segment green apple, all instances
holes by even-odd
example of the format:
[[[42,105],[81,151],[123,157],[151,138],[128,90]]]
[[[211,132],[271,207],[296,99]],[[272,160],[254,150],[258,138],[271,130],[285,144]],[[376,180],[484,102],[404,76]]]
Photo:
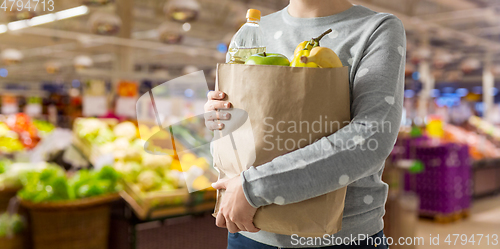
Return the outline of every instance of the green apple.
[[[250,65],[273,65],[288,66],[291,64],[290,63],[286,56],[283,55],[278,53],[270,53],[262,52],[264,53],[259,53],[251,55],[246,61],[245,64]]]

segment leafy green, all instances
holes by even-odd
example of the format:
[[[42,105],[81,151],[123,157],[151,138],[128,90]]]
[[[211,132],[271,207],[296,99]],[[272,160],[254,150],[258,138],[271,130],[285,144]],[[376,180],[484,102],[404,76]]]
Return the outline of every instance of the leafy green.
[[[10,161],[5,159],[1,159],[0,162],[0,174],[1,174],[5,173],[8,169],[8,168],[11,163]]]
[[[4,213],[0,215],[0,237],[4,237],[14,235],[19,233],[23,231],[25,227],[25,223],[23,218],[20,215],[16,214],[11,215],[8,213]]]
[[[68,179],[63,171],[57,167],[51,167],[39,172],[32,172],[25,177],[23,181],[23,188],[18,194],[21,198],[35,202],[53,201],[60,200],[70,200],[101,195],[115,192],[119,190],[118,183],[120,176],[111,166],[104,166],[99,171],[93,170],[81,170],[75,173],[72,177]]]

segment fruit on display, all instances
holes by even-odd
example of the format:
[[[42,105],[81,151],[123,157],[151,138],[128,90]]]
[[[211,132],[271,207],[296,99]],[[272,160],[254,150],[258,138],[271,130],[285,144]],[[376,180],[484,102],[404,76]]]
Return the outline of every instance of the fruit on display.
[[[152,190],[157,189],[161,186],[162,180],[161,176],[155,171],[151,170],[146,170],[142,172],[141,172],[137,178],[137,184],[140,186],[141,190],[146,192]]]
[[[14,131],[19,135],[19,139],[24,147],[28,149],[34,148],[40,140],[36,126],[34,125],[29,116],[23,113],[19,113],[17,114],[9,116],[6,121],[7,126],[13,131]]]
[[[295,67],[319,67],[317,63],[312,62],[308,62],[306,63],[302,62],[302,57],[306,57],[309,56],[312,49],[320,46],[320,40],[326,35],[333,31],[329,29],[319,36],[319,37],[311,39],[310,41],[304,41],[299,44],[296,48],[294,52],[294,57],[291,62],[290,66]]]
[[[332,50],[330,48],[322,47],[317,46],[311,49],[309,56],[302,56],[301,58],[301,62],[305,64],[310,63],[310,62],[315,63],[321,68],[332,68],[343,67],[342,63],[336,53]]]
[[[114,168],[121,173],[123,180],[129,183],[142,192],[149,192],[163,190],[171,190],[185,187],[185,185],[182,174],[177,174],[178,170],[172,169],[173,162],[176,161],[172,156],[162,155],[154,155],[144,152],[143,148],[139,148],[135,153],[141,157],[123,157],[119,158],[115,157],[115,161]]]
[[[210,170],[209,163],[205,158],[191,153],[184,153],[177,156],[173,150],[161,148],[160,144],[155,144],[158,148],[157,152],[166,152],[164,153],[148,153],[151,148],[153,140],[158,139],[163,142],[167,141],[171,143],[170,133],[167,131],[161,133],[159,127],[153,127],[150,129],[145,125],[140,124],[138,129],[132,122],[124,122],[117,124],[113,127],[102,120],[90,118],[91,119],[79,119],[75,126],[75,130],[80,138],[87,140],[91,144],[96,146],[97,150],[100,154],[107,154],[113,156],[114,162],[113,166],[120,175],[122,180],[132,189],[139,192],[146,193],[158,191],[168,191],[177,189],[186,188],[188,183],[190,188],[194,183],[196,189],[204,189],[210,186],[209,180],[204,174]],[[187,143],[191,145],[198,145],[199,142],[197,138],[191,137],[189,129],[181,125],[176,128],[180,140],[176,142],[176,149],[179,151],[186,151],[182,144]],[[95,143],[95,137],[103,130],[109,130],[112,134],[107,141],[99,145]],[[142,139],[138,138],[140,133]],[[146,143],[144,139],[148,140]]]
[[[130,140],[137,138],[138,134],[137,133],[137,127],[131,122],[125,121],[127,122],[124,122],[120,123],[113,127],[113,133],[114,133],[116,137],[125,138],[129,139]]]
[[[77,172],[72,176],[68,177],[63,169],[58,166],[50,165],[40,171],[31,171],[21,177],[23,188],[17,193],[21,199],[31,201],[36,203],[41,202],[53,201],[72,200],[118,192],[121,188],[118,182],[120,175],[112,166],[105,166],[98,170],[81,170]]]
[[[113,141],[116,138],[109,126],[104,122],[96,118],[87,118],[85,119],[79,119],[75,127],[74,131],[78,137],[82,138],[91,144],[95,144],[99,146]]]
[[[40,140],[40,135],[45,136],[54,130],[54,126],[46,121],[36,120],[31,120],[29,116],[23,113],[20,113],[8,116],[4,122],[0,122],[0,153],[14,153],[28,149],[34,149]]]
[[[180,165],[182,168],[182,170],[185,174],[186,179],[185,180],[190,187],[191,191],[201,190],[211,188],[211,183],[208,177],[205,173],[210,171],[209,166],[209,162],[203,157],[198,157],[192,153],[185,153],[179,156]]]
[[[25,220],[20,215],[16,214],[11,214],[7,212],[6,212],[0,215],[0,238],[5,237],[10,237],[20,233],[24,231],[26,224]]]
[[[287,57],[281,54],[277,53],[270,53],[262,52],[264,53],[259,53],[251,55],[246,61],[245,64],[250,65],[273,65],[287,66],[291,65]]]
[[[15,132],[11,130],[10,129],[5,123],[0,122],[0,153],[11,153],[24,150],[24,146],[23,145],[19,139],[19,135]]]
[[[52,132],[55,128],[55,126],[49,122],[48,121],[38,120],[33,120],[33,124],[36,128],[40,134],[41,136],[45,136]]]

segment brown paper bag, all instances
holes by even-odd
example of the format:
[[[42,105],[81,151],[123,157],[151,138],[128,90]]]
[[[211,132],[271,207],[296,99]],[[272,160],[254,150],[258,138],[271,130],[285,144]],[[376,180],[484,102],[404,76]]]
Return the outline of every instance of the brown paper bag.
[[[215,167],[220,171],[219,179],[229,179],[237,176],[243,171],[252,166],[258,166],[270,161],[276,157],[305,146],[333,133],[350,122],[350,97],[348,75],[348,68],[304,68],[277,66],[255,65],[219,64],[217,68],[216,90],[224,91],[233,106],[231,121],[220,121],[226,125],[223,130],[214,134],[220,138],[213,140],[213,154]],[[267,232],[289,235],[296,234],[300,236],[322,236],[340,231],[345,197],[346,187],[318,197],[292,204],[280,205],[273,204],[259,208],[254,218],[255,226]],[[312,125],[316,120],[316,128],[318,124],[325,123],[323,129],[314,129]],[[223,190],[218,193],[218,201],[223,195]],[[219,202],[217,202],[214,216],[218,212]],[[337,125],[330,126],[330,121],[337,121]]]

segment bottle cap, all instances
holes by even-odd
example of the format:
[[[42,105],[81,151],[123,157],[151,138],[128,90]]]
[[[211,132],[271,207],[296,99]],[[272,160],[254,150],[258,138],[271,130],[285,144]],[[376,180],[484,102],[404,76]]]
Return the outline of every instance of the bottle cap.
[[[261,16],[261,12],[259,10],[255,9],[248,9],[246,16],[247,19],[255,21],[260,21]]]

